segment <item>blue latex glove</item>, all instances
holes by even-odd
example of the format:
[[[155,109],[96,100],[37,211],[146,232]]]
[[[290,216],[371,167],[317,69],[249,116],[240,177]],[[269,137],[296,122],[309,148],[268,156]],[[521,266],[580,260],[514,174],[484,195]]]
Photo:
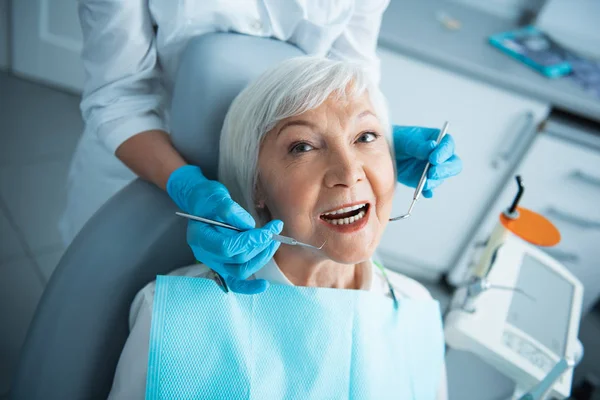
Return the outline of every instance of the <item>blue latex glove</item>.
[[[398,181],[407,186],[416,188],[428,160],[432,164],[428,171],[426,183],[421,194],[427,198],[431,198],[433,194],[433,189],[440,185],[444,180],[460,173],[462,169],[462,160],[454,153],[455,149],[454,141],[450,133],[444,136],[439,146],[436,145],[436,140],[439,133],[439,129],[432,128],[399,126],[393,125],[394,146],[396,155],[396,163],[398,174]]]
[[[195,221],[188,221],[187,240],[197,260],[203,263],[223,277],[230,290],[244,294],[253,294],[265,291],[269,283],[265,280],[244,280],[261,268],[272,258],[281,243],[272,240],[272,235],[280,233],[283,228],[283,222],[279,220],[272,220],[262,228],[254,229],[255,222],[251,215],[238,204],[234,202],[225,186],[216,181],[208,180],[197,166],[186,165],[179,168],[171,174],[167,183],[167,192],[180,209],[187,213],[223,222],[247,231],[239,232]]]

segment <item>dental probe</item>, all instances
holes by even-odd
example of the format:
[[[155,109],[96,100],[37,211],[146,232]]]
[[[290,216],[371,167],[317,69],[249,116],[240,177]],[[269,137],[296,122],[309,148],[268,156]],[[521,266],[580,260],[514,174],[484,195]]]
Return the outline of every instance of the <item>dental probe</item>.
[[[240,232],[244,232],[243,230],[227,224],[217,221],[180,212],[176,212],[177,215],[185,218],[197,221],[206,223],[212,225],[233,230]],[[297,245],[306,247],[318,250],[322,249],[325,243],[324,243],[319,247],[314,246],[301,242],[297,241],[297,240],[283,235],[273,234],[272,239],[281,243],[291,245]]]

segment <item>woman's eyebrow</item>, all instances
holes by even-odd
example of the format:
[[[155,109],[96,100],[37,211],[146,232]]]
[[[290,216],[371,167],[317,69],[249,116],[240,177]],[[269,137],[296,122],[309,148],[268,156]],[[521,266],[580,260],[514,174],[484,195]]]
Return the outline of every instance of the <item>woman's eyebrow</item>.
[[[314,130],[318,129],[316,125],[308,121],[304,120],[296,120],[292,121],[289,121],[283,124],[283,125],[279,130],[277,134],[278,137],[280,135],[283,130],[291,126],[305,126]]]

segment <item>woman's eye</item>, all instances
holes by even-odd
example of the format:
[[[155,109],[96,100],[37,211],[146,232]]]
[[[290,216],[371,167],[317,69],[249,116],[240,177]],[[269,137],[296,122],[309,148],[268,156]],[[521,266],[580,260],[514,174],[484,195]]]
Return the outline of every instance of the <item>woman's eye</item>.
[[[361,134],[357,141],[360,142],[365,143],[369,143],[375,141],[379,135],[374,132],[366,132],[362,134]]]
[[[310,150],[314,149],[312,146],[306,143],[299,143],[297,144],[292,146],[290,152],[294,154],[298,154],[310,151]]]

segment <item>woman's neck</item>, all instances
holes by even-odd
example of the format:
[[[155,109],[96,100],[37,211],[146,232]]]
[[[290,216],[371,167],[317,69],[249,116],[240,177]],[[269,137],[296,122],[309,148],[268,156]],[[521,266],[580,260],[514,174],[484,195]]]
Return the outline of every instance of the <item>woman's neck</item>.
[[[276,253],[274,257],[279,268],[286,277],[296,286],[355,289],[359,289],[363,287],[370,276],[370,270],[371,266],[370,262],[363,262],[356,264],[342,264],[328,259],[324,259],[316,254],[310,254],[304,249],[293,248],[286,246],[281,246]]]

